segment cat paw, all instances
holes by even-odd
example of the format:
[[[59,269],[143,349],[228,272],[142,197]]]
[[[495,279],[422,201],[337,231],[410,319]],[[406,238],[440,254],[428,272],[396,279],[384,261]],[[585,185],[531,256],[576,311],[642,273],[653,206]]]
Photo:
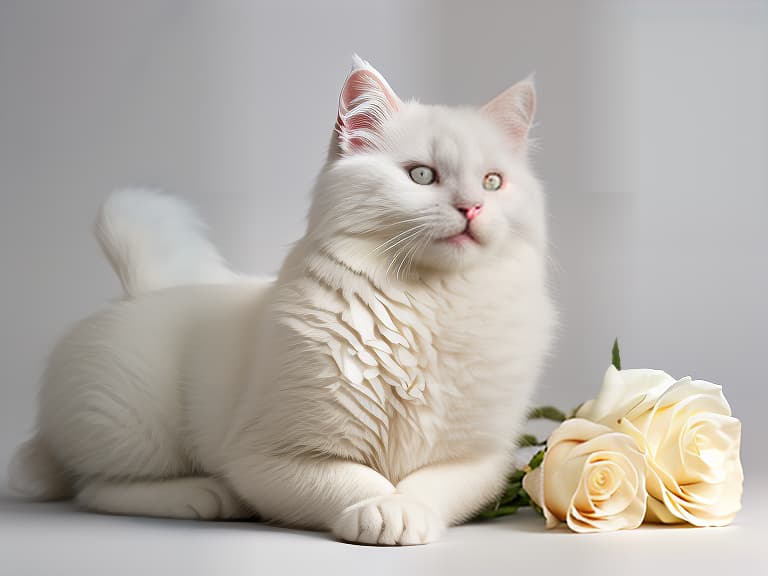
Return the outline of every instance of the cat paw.
[[[437,514],[425,505],[404,495],[394,494],[363,501],[344,510],[332,526],[332,533],[340,539],[351,543],[389,545],[420,545],[435,541],[439,538],[445,526]]]

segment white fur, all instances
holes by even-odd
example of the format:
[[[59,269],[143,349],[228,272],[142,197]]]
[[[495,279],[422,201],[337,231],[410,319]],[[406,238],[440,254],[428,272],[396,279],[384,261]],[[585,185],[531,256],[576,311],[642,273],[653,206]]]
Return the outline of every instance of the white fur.
[[[144,192],[127,192],[107,202],[99,226],[101,242],[131,297],[80,322],[55,348],[44,378],[36,439],[16,457],[16,485],[35,485],[26,493],[37,498],[65,496],[71,489],[84,506],[105,512],[183,517],[224,518],[252,515],[283,524],[330,531],[346,541],[384,544],[417,544],[435,540],[445,527],[468,518],[497,494],[513,461],[513,447],[551,338],[555,317],[546,286],[546,241],[542,193],[527,164],[526,133],[506,131],[511,113],[530,121],[533,103],[530,82],[505,96],[517,109],[456,109],[401,102],[384,81],[370,85],[371,101],[399,103],[389,117],[368,125],[378,132],[362,149],[334,147],[316,185],[306,235],[294,246],[276,280],[232,280],[216,251],[199,234],[199,223],[180,202]],[[451,242],[444,239],[461,232],[467,223],[455,206],[483,203],[483,212],[469,225],[476,242]],[[435,166],[441,177],[434,186],[420,186],[409,179],[407,166],[414,163]],[[505,187],[492,193],[481,188],[485,172],[503,173]]]
[[[186,284],[231,282],[236,277],[228,268],[216,249],[204,236],[205,226],[196,211],[179,199],[149,190],[127,189],[115,192],[101,205],[94,228],[95,234],[110,263],[120,279],[127,295],[131,296],[176,285]]]

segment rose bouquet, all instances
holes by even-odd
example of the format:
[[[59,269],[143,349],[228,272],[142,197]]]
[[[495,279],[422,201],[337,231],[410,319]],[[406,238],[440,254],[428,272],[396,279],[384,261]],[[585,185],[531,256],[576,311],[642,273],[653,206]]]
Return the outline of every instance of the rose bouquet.
[[[562,412],[550,407],[535,410],[530,416],[562,422],[523,470],[518,470],[510,477],[506,491],[495,505],[480,514],[487,518],[513,513],[521,506],[532,505],[542,512],[549,528],[564,522],[575,532],[591,532],[635,528],[644,522],[687,523],[696,526],[722,526],[730,523],[741,506],[743,473],[739,455],[741,427],[739,419],[734,418],[720,386],[688,377],[678,380],[659,370],[621,370],[618,343],[614,343],[613,364],[608,369],[597,397],[581,405],[568,420]],[[534,437],[524,436],[521,443],[529,446],[538,444]]]

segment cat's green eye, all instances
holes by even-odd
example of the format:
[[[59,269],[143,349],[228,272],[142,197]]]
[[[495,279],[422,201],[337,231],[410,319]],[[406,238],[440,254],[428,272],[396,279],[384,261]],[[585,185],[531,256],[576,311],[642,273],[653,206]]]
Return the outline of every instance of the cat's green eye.
[[[502,183],[502,178],[500,174],[493,172],[485,175],[483,182],[483,188],[487,190],[493,191],[497,190],[501,187]]]
[[[429,185],[435,182],[436,178],[436,174],[434,170],[427,166],[420,165],[412,168],[409,171],[410,178],[416,183],[422,185]]]

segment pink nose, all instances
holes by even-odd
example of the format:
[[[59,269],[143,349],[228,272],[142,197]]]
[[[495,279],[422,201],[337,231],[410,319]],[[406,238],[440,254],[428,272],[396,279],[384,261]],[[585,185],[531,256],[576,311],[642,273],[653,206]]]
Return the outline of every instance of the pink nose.
[[[482,210],[482,204],[477,204],[469,207],[461,206],[456,206],[457,210],[461,213],[470,221],[474,219]]]

